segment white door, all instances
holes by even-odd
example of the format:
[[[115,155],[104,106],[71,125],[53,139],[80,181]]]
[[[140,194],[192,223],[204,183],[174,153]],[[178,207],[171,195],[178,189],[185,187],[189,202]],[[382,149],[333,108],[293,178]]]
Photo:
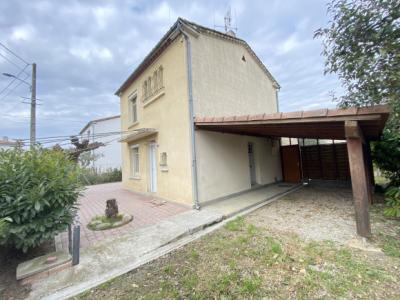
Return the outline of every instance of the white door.
[[[157,168],[156,149],[156,145],[155,143],[151,143],[149,146],[149,164],[150,168],[149,172],[150,180],[150,184],[149,189],[150,187],[150,192],[157,192]]]

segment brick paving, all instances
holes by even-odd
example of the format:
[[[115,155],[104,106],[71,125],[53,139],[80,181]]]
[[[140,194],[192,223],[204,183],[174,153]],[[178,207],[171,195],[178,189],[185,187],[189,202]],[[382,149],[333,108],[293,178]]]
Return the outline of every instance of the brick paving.
[[[109,237],[131,232],[139,228],[154,224],[162,220],[180,213],[190,210],[190,207],[175,203],[161,200],[157,198],[136,193],[123,188],[121,182],[88,186],[80,200],[79,214],[81,225],[81,247],[86,247],[104,239]],[[87,225],[94,216],[99,215],[104,215],[106,204],[106,199],[114,198],[118,201],[119,212],[133,215],[133,220],[129,223],[118,228],[101,231],[93,231],[87,228]],[[63,233],[61,239],[63,248],[67,250],[67,233]]]

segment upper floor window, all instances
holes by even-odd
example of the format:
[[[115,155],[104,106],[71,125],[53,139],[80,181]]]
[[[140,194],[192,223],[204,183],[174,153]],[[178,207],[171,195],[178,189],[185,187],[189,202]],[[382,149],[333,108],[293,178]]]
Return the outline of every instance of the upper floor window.
[[[164,86],[163,81],[163,67],[161,66],[154,71],[152,76],[150,76],[144,81],[143,86],[143,100],[146,101],[146,99],[152,96],[157,94]]]
[[[131,123],[134,123],[138,121],[138,115],[137,110],[138,112],[137,105],[137,95],[135,94],[129,98],[129,105],[130,119]]]

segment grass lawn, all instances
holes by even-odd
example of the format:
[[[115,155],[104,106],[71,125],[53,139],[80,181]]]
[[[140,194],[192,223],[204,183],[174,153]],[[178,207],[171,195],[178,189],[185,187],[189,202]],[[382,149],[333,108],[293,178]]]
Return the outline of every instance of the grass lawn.
[[[253,225],[250,218],[238,218],[228,223],[224,227],[161,258],[106,283],[81,295],[75,299],[258,299],[262,298],[285,299],[335,299],[339,298],[400,299],[400,222],[389,220],[391,232],[387,233],[384,220],[378,207],[373,213],[378,231],[373,242],[383,248],[386,253],[367,252],[337,245],[332,242],[312,242],[303,240],[293,234],[274,231],[267,228]]]

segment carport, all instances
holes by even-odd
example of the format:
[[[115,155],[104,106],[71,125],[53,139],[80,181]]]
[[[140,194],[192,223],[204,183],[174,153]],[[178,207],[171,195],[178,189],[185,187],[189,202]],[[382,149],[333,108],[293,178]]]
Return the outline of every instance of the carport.
[[[342,109],[324,109],[309,111],[303,111],[283,113],[236,116],[220,117],[196,117],[195,121],[196,129],[251,136],[265,137],[278,139],[282,137],[305,139],[316,139],[345,140],[348,158],[356,217],[357,233],[362,236],[367,237],[371,235],[369,215],[369,204],[371,204],[373,176],[370,154],[369,142],[379,139],[389,114],[389,108],[383,104],[378,106]],[[282,164],[290,163],[287,157],[282,160]],[[293,160],[294,168],[301,167]]]

